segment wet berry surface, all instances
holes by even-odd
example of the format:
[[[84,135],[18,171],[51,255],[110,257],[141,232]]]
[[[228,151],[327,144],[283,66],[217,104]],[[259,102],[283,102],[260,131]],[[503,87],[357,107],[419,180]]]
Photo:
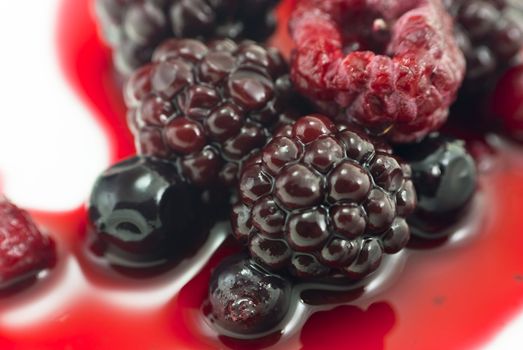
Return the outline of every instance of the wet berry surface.
[[[248,349],[265,347],[275,349],[303,349],[346,348],[348,341],[357,348],[374,349],[402,349],[416,347],[427,349],[459,349],[483,345],[520,311],[519,306],[523,301],[523,257],[521,253],[523,224],[520,219],[523,193],[523,159],[521,147],[503,142],[496,142],[489,145],[497,151],[490,154],[491,170],[479,175],[481,195],[470,219],[463,224],[469,230],[460,231],[450,239],[431,246],[431,249],[409,248],[402,257],[407,263],[388,279],[371,287],[345,292],[320,293],[319,301],[313,292],[300,294],[310,306],[305,308],[302,323],[254,342],[234,340],[209,331],[200,318],[202,301],[206,298],[211,271],[226,256],[236,253],[239,248],[230,242],[223,244],[198,274],[192,268],[182,275],[175,269],[158,276],[137,279],[95,266],[80,246],[86,230],[86,212],[82,209],[64,213],[31,212],[38,225],[56,237],[62,255],[53,273],[18,293],[0,299],[0,348],[5,349],[45,349],[68,348],[80,349],[157,348],[215,349],[219,348]],[[60,27],[68,30],[59,30],[60,58],[69,82],[106,129],[111,141],[111,155],[115,162],[131,154],[133,150],[131,136],[123,132],[126,123],[123,104],[119,97],[119,88],[114,85],[109,52],[101,46],[88,11],[87,2],[66,0],[61,10]],[[288,53],[288,38],[275,43],[283,43]]]

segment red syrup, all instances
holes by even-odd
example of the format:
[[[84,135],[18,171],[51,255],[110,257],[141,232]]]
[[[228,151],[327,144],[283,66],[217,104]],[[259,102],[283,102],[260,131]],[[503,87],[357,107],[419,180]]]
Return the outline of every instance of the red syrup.
[[[32,212],[37,222],[58,240],[59,260],[57,266],[47,275],[17,291],[0,295],[0,349],[214,349],[218,348],[247,349],[270,347],[277,349],[460,349],[479,346],[489,340],[501,327],[521,310],[523,305],[523,222],[520,218],[523,194],[523,149],[495,138],[489,142],[488,166],[481,176],[481,191],[469,217],[465,218],[461,230],[449,240],[428,245],[416,244],[394,259],[395,272],[388,275],[383,270],[364,288],[334,292],[304,291],[291,326],[257,341],[234,340],[214,333],[202,320],[202,309],[212,268],[226,256],[238,251],[238,247],[228,239],[216,249],[223,238],[219,233],[211,236],[206,249],[173,270],[147,277],[137,278],[118,273],[86,253],[86,214],[83,207],[71,212],[55,214]],[[64,0],[59,12],[58,35],[59,56],[66,78],[104,127],[111,142],[112,159],[115,161],[133,153],[132,139],[126,128],[124,108],[111,66],[109,52],[99,41],[89,7],[92,0]],[[286,24],[281,20],[278,35],[271,41],[290,53],[290,42],[285,34]],[[211,254],[210,260],[199,273],[182,271],[189,265],[204,264]],[[292,1],[282,4],[280,15],[284,19]]]

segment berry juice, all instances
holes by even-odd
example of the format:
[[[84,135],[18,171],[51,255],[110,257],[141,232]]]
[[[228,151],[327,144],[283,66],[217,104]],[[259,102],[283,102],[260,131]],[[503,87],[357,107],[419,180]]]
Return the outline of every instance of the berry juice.
[[[287,349],[459,349],[484,345],[508,321],[520,312],[523,301],[523,221],[519,218],[523,195],[523,148],[488,135],[489,153],[471,138],[472,153],[480,157],[480,188],[470,211],[463,219],[451,238],[427,244],[415,242],[404,252],[394,256],[387,269],[381,269],[367,285],[346,290],[326,291],[320,286],[297,286],[295,294],[299,301],[283,328],[257,341],[236,340],[217,334],[203,321],[204,302],[212,269],[225,257],[238,251],[239,247],[227,237],[228,225],[222,222],[212,230],[206,243],[194,255],[167,271],[151,271],[139,275],[117,270],[93,254],[86,246],[87,229],[85,208],[57,214],[31,212],[38,224],[56,239],[59,253],[57,267],[39,277],[38,283],[31,282],[0,295],[0,349],[212,349],[221,348],[244,349],[260,348]],[[59,57],[67,80],[104,128],[111,143],[111,157],[114,162],[134,153],[132,138],[126,127],[125,111],[117,78],[113,72],[109,50],[100,42],[91,14],[91,0],[64,0],[59,14],[58,37]],[[289,53],[290,41],[286,35],[286,14],[293,3],[289,0],[280,6],[280,28],[271,42]]]

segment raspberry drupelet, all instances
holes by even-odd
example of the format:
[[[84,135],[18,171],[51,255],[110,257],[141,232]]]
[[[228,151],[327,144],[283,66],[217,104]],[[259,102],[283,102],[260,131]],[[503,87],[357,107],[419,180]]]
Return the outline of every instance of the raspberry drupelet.
[[[411,234],[405,218],[415,209],[416,195],[410,176],[410,168],[390,154],[390,149],[375,142],[353,127],[336,126],[326,117],[318,115],[299,118],[288,135],[276,137],[255,157],[244,167],[239,185],[240,202],[233,208],[232,219],[233,232],[236,238],[247,244],[252,258],[264,267],[273,271],[287,270],[293,275],[300,278],[316,278],[340,276],[356,279],[364,277],[378,268],[384,255],[398,252],[406,245]]]
[[[175,161],[181,170],[181,174],[192,183],[203,187],[217,184],[231,186],[236,183],[239,168],[242,162],[255,151],[264,146],[271,134],[279,125],[288,123],[294,118],[293,101],[295,97],[285,61],[276,49],[266,48],[250,41],[238,43],[228,40],[213,41],[207,44],[191,39],[172,39],[161,45],[154,53],[152,63],[137,70],[129,80],[125,91],[130,127],[134,133],[139,153]]]
[[[386,134],[390,141],[397,143],[411,142],[422,138],[430,132],[439,128],[447,119],[449,107],[453,101],[464,76],[465,60],[453,36],[452,20],[440,0],[400,0],[382,1],[360,0],[304,0],[299,2],[290,19],[290,31],[296,46],[292,62],[292,78],[298,90],[312,100],[327,114],[344,122],[355,122],[376,134]]]
[[[275,21],[272,12],[277,0],[252,0],[248,1],[238,0],[96,0],[96,8],[103,35],[114,50],[114,61],[119,71],[126,75],[142,65],[148,63],[155,48],[164,40],[171,37],[188,38],[212,38],[225,37],[234,39],[243,38],[261,41],[268,37],[273,31],[275,27]]]

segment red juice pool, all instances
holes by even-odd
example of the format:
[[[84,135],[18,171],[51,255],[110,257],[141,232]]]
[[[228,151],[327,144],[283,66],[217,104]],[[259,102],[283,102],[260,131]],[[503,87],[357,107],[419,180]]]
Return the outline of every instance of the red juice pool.
[[[64,213],[32,212],[38,223],[54,236],[58,243],[59,264],[39,281],[15,292],[0,294],[0,349],[160,349],[250,349],[266,347],[276,349],[460,349],[481,346],[499,331],[523,307],[523,221],[520,214],[523,203],[523,149],[491,137],[489,141],[493,149],[481,163],[480,191],[472,211],[452,238],[429,247],[416,246],[393,258],[392,271],[382,270],[365,288],[334,292],[304,291],[290,326],[258,341],[233,340],[215,333],[202,320],[201,311],[211,271],[224,257],[237,251],[238,247],[225,237],[223,229],[215,230],[206,244],[196,255],[169,271],[151,276],[132,277],[118,272],[88,254],[85,248],[86,214],[83,208]],[[59,57],[66,79],[104,128],[111,145],[112,160],[116,161],[133,153],[132,138],[125,125],[125,111],[116,77],[113,72],[109,50],[100,42],[92,17],[91,0],[64,0],[60,9],[57,28]],[[290,44],[282,19],[278,32],[271,42],[289,54]],[[282,3],[279,15],[284,20],[293,0]]]

